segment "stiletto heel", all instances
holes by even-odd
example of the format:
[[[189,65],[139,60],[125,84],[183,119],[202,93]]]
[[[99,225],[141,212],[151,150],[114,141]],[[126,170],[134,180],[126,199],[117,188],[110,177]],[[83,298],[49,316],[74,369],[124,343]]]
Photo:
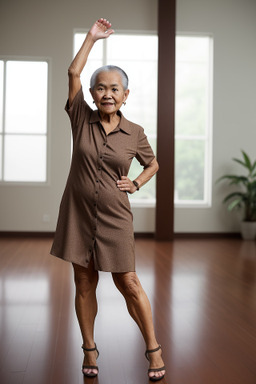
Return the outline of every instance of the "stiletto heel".
[[[152,350],[146,350],[145,355],[148,361],[150,361],[148,354],[153,353],[159,351],[161,349],[161,345],[158,346],[158,347]],[[165,366],[164,366],[160,368],[154,368],[148,369],[148,373],[153,372],[159,372],[165,370]],[[150,381],[154,382],[159,381],[164,378],[165,374],[159,377],[154,376],[150,377],[149,376]]]
[[[82,372],[84,376],[91,377],[96,377],[98,374],[99,370],[98,366],[84,365],[82,367]],[[82,348],[84,352],[91,352],[96,351],[97,353],[97,355],[96,360],[99,356],[99,352],[97,348],[96,343],[94,348],[85,348],[82,344]],[[83,370],[85,369],[94,369],[98,371],[97,373],[85,373]]]

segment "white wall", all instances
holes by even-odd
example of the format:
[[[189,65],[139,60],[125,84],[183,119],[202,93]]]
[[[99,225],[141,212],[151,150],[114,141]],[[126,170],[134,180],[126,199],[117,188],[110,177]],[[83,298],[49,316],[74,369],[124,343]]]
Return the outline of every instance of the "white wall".
[[[63,109],[67,95],[67,68],[72,58],[73,30],[77,28],[89,28],[94,20],[102,16],[111,19],[115,30],[157,30],[157,0],[110,0],[106,1],[72,0],[33,0],[22,0],[15,2],[0,2],[0,56],[37,56],[50,58],[51,68],[49,147],[49,185],[45,186],[0,186],[0,231],[54,231],[60,201],[69,168],[70,140],[69,121]],[[255,158],[256,127],[255,104],[256,74],[255,76],[256,60],[255,40],[256,36],[256,2],[252,0],[177,0],[177,32],[210,33],[214,38],[214,80],[213,147],[213,181],[225,172],[231,169],[230,159],[234,156],[239,156],[241,147]],[[229,215],[220,203],[226,192],[225,188],[213,185],[213,203],[210,209],[175,209],[175,231],[180,232],[223,232],[238,231],[238,220],[234,221],[235,215]],[[145,232],[154,231],[155,209],[138,209],[133,209],[135,230]],[[50,222],[43,222],[43,214],[50,214]]]

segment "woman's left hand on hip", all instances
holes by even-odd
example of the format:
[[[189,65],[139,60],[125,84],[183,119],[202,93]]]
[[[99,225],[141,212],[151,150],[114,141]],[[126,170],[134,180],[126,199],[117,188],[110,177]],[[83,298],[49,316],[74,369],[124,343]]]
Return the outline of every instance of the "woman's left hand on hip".
[[[126,176],[121,176],[121,180],[117,180],[116,184],[120,191],[128,192],[128,193],[132,194],[137,191],[136,187],[130,179]]]

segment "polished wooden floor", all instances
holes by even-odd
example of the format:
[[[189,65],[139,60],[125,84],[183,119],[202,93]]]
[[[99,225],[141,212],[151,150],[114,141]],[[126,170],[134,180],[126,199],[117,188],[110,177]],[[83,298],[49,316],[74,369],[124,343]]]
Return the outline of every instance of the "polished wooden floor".
[[[158,243],[151,239],[136,239],[138,274],[151,302],[157,336],[162,345],[167,371],[166,378],[160,383],[177,384],[256,384],[256,242],[236,239],[179,240]],[[146,372],[147,362],[144,356],[144,343],[136,326],[127,313],[124,301],[113,285],[110,274],[101,272],[98,290],[99,311],[96,324],[96,341],[100,350],[99,364],[100,372],[98,379],[84,379],[81,373],[82,354],[80,334],[73,306],[74,298],[74,289],[71,265],[48,255],[52,239],[0,238],[0,333],[0,384],[79,384],[83,383],[118,384],[148,384]]]

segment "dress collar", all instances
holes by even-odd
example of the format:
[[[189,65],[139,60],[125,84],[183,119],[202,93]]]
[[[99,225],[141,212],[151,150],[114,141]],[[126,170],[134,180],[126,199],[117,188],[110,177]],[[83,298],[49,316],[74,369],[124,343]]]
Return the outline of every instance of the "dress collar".
[[[118,125],[118,128],[124,132],[130,135],[131,135],[131,127],[129,121],[125,118],[121,112],[122,111],[119,111],[117,112],[120,117],[120,121]],[[93,110],[90,118],[89,123],[93,123],[100,122],[100,116],[98,110]]]

